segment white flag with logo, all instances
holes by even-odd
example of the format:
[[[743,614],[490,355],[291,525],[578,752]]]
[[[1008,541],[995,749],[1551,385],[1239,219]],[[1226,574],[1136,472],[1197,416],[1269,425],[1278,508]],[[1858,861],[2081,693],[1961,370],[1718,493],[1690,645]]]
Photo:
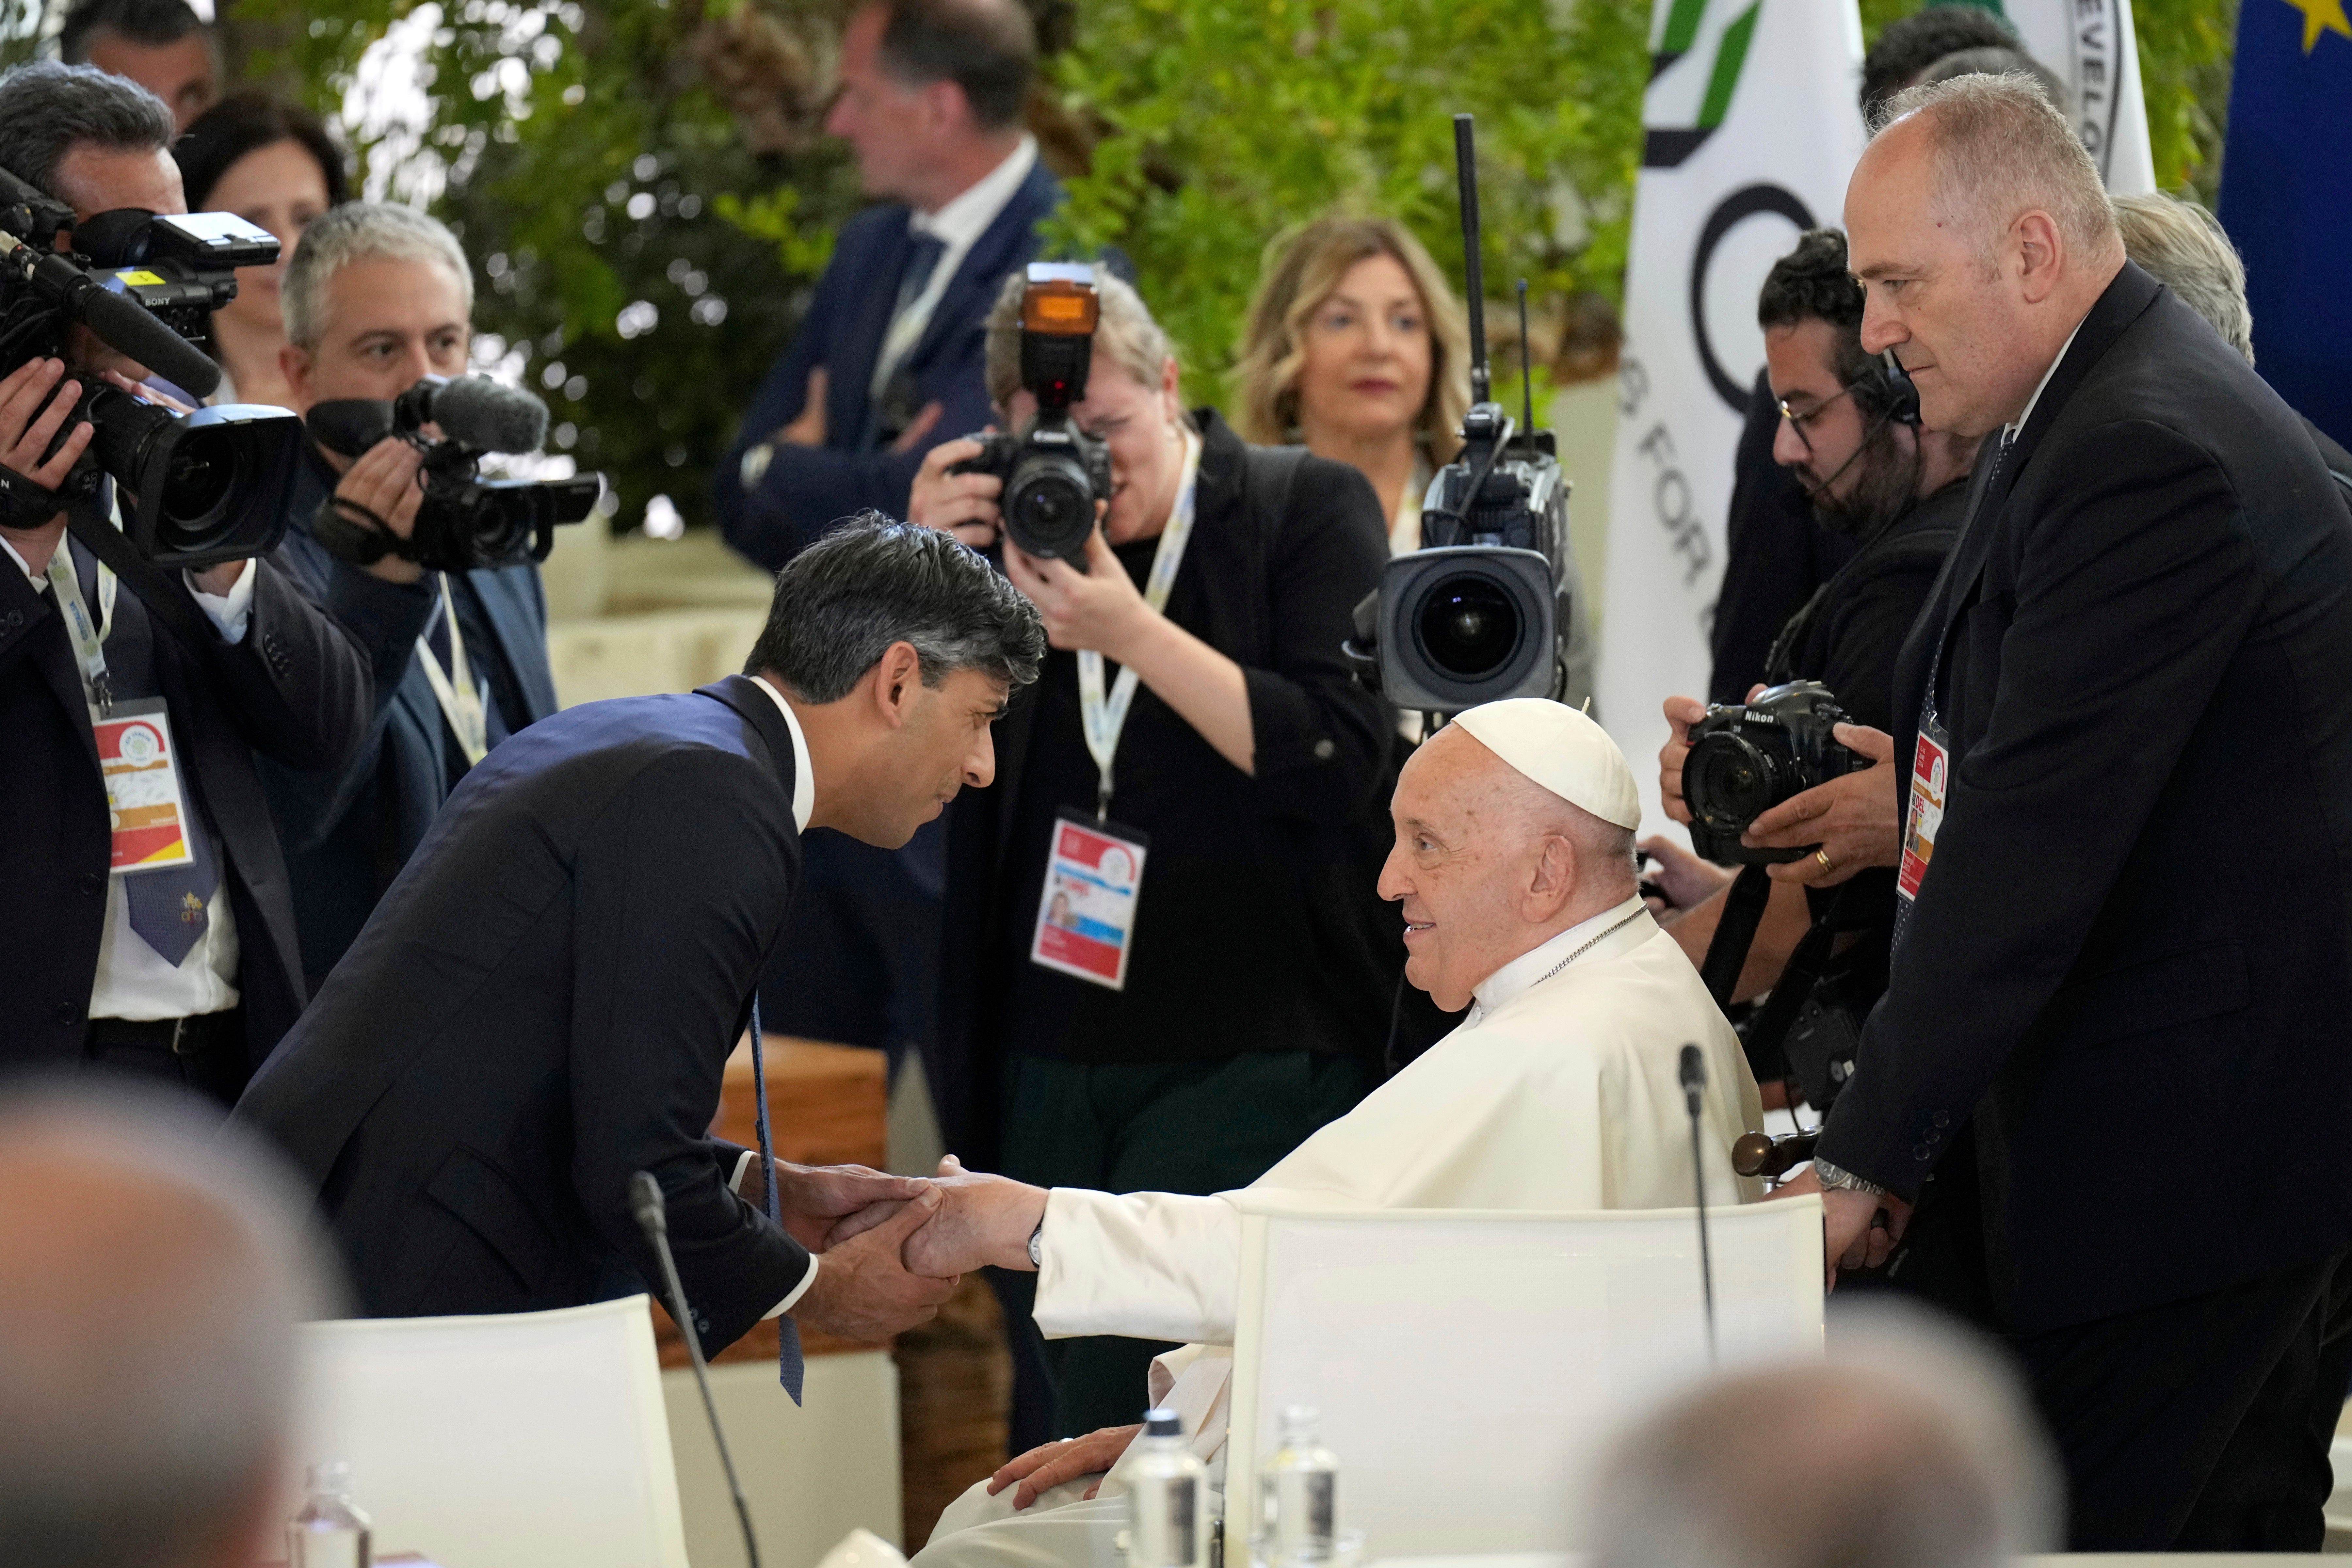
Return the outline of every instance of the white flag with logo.
[[[1654,73],[1644,99],[1645,151],[1636,191],[1626,280],[1619,423],[1612,466],[1597,714],[1635,767],[1649,831],[1662,828],[1654,758],[1666,733],[1660,705],[1671,695],[1705,695],[1710,666],[1709,631],[1721,578],[1736,448],[1750,392],[1765,361],[1756,304],[1765,276],[1805,228],[1842,225],[1845,184],[1865,141],[1857,101],[1862,46],[1855,0],[1655,0],[1652,37]]]
[[[2130,0],[2010,0],[1990,7],[2003,14],[2017,31],[2027,53],[2055,74],[2065,86],[2077,134],[2098,165],[2111,194],[2147,195],[2157,189],[2138,65]]]

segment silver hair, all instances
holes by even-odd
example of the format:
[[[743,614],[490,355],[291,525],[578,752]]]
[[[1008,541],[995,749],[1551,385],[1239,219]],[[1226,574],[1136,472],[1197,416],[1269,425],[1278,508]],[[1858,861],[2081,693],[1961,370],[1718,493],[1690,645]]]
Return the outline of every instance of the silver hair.
[[[2246,294],[2243,261],[2215,217],[2201,205],[2160,193],[2113,198],[2112,206],[2127,256],[2204,319],[2251,366],[2254,361],[2252,316]]]
[[[250,1521],[256,1495],[268,1495],[290,1431],[299,1381],[295,1324],[338,1310],[331,1266],[307,1225],[307,1199],[272,1156],[234,1128],[197,1116],[184,1103],[117,1086],[101,1097],[83,1090],[16,1088],[0,1113],[0,1170],[23,1202],[0,1207],[0,1537],[12,1561],[65,1568],[213,1562]]]
[[[327,287],[338,271],[357,261],[383,258],[436,263],[447,268],[459,286],[464,316],[469,320],[475,300],[471,267],[458,241],[441,222],[411,207],[389,203],[352,202],[330,209],[306,228],[289,264],[282,285],[281,304],[288,340],[298,347],[315,348],[327,328]]]
[[[1147,389],[1157,389],[1172,351],[1168,337],[1132,286],[1098,266],[1095,268],[1100,314],[1092,349],[1092,364],[1115,366]],[[1024,273],[1008,275],[986,321],[985,378],[989,395],[997,409],[1008,408],[1013,395],[1020,391],[1021,300],[1027,283]]]
[[[163,152],[170,147],[175,133],[172,112],[158,97],[139,84],[92,67],[42,60],[21,66],[0,77],[0,166],[53,197],[70,200],[58,186],[59,168],[75,146],[85,145],[122,152]]]
[[[1989,259],[2010,224],[2036,208],[2053,216],[2068,248],[2093,257],[2117,246],[2116,223],[2097,169],[2069,124],[2031,74],[2000,75],[1970,74],[1909,88],[1887,100],[1872,129],[1874,138],[1907,119],[1919,119],[1930,140],[1934,166],[1934,203],[1939,213],[1976,240]]]
[[[1597,1472],[1591,1494],[1591,1568],[1997,1568],[2019,1554],[2054,1550],[2061,1508],[2056,1465],[2012,1373],[1990,1353],[1914,1312],[1859,1309],[1832,1316],[1827,1359],[1786,1362],[1720,1374],[1670,1402],[1620,1437]]]

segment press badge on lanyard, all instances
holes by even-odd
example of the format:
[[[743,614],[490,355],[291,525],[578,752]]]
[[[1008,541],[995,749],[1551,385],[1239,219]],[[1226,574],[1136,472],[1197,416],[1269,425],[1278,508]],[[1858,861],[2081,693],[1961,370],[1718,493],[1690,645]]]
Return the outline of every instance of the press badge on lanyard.
[[[1898,873],[1897,892],[1906,904],[1916,899],[1932,856],[1935,838],[1939,830],[1948,789],[1949,751],[1948,736],[1937,717],[1931,684],[1920,717]]]
[[[1058,814],[1047,857],[1030,956],[1033,963],[1116,991],[1124,988],[1149,838],[1144,832],[1112,821],[1113,759],[1139,682],[1134,669],[1123,667],[1106,695],[1102,654],[1083,649],[1077,656],[1083,736],[1100,779],[1094,818],[1066,809]],[[1188,430],[1179,496],[1154,555],[1143,591],[1153,613],[1162,613],[1192,532],[1200,441]]]
[[[47,576],[81,671],[110,812],[110,873],[121,874],[187,864],[194,860],[176,748],[163,700],[114,701],[100,633],[75,577],[66,544],[60,540],[49,561]],[[101,564],[98,568],[100,602],[110,616],[116,591],[114,575]]]

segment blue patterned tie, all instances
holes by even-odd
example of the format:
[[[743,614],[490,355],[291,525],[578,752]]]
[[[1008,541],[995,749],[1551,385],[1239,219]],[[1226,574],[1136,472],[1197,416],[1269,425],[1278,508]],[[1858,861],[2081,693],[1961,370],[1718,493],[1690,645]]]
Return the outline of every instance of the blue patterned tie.
[[[781,1228],[781,1215],[764,1077],[763,1034],[756,990],[751,1004],[751,1029],[756,1098],[755,1124],[769,1218]],[[780,1383],[797,1406],[802,1404],[804,1375],[804,1361],[796,1322],[788,1313],[778,1316]],[[813,1258],[809,1267],[817,1267]]]
[[[218,884],[218,871],[206,833],[192,815],[183,825],[194,859],[183,865],[126,874],[123,879],[129,920],[131,929],[173,968],[182,963],[208,928],[208,903]]]

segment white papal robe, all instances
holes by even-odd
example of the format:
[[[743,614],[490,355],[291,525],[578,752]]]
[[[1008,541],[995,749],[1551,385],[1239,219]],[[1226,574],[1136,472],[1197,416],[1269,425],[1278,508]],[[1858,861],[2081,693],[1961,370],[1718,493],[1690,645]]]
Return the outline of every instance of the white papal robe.
[[[1736,1036],[1685,954],[1633,898],[1508,962],[1477,988],[1468,1018],[1424,1054],[1251,1185],[1287,1204],[1346,1209],[1465,1208],[1565,1211],[1686,1206],[1693,1201],[1690,1131],[1679,1074],[1681,1046],[1696,1041],[1707,1057],[1702,1140],[1710,1201],[1753,1201],[1763,1189],[1730,1169],[1731,1143],[1763,1124],[1758,1091]],[[1050,1193],[1042,1232],[1034,1318],[1047,1338],[1108,1333],[1189,1343],[1155,1364],[1150,1398],[1176,1402],[1204,1460],[1222,1455],[1225,1373],[1237,1313],[1242,1218],[1233,1195],[1111,1194],[1058,1187]],[[1123,1499],[1077,1503],[1085,1485],[1068,1484],[1013,1515],[1011,1489],[992,1499],[979,1486],[950,1506],[918,1563],[921,1568],[1039,1568],[1118,1563],[1110,1536],[1124,1524]]]

